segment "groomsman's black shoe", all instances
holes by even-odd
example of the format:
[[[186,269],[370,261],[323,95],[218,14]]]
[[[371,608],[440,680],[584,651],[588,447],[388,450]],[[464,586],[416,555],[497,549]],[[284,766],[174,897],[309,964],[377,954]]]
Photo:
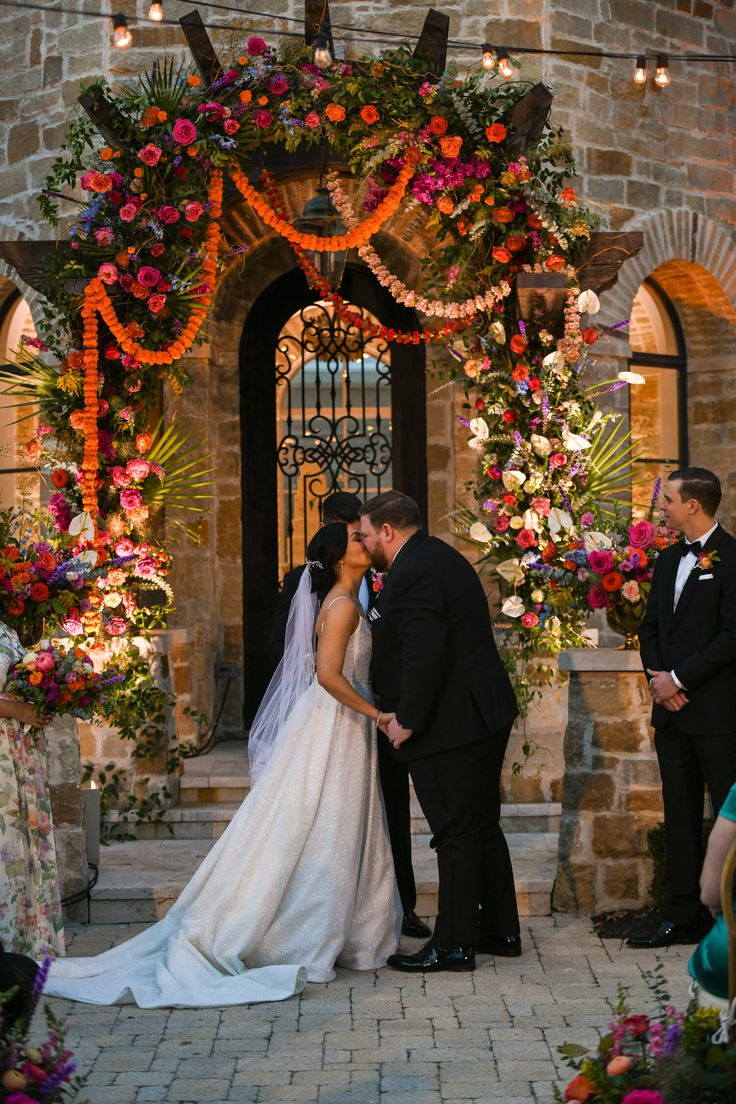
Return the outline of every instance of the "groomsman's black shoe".
[[[521,939],[519,934],[503,936],[481,936],[476,951],[479,953],[490,954],[495,956],[510,957],[519,957],[522,953]]]
[[[405,954],[399,953],[392,955],[388,958],[387,964],[390,968],[405,972],[427,972],[450,971],[458,972],[471,971],[475,969],[475,955],[474,948],[470,946],[459,946],[443,947],[430,942],[414,954]]]
[[[426,939],[430,937],[431,933],[430,928],[423,922],[419,918],[414,910],[404,913],[402,924],[402,934],[407,936]]]
[[[655,949],[679,944],[686,945],[698,943],[705,933],[705,929],[679,925],[672,921],[664,921],[652,936],[636,936],[628,938],[626,946],[636,949]]]

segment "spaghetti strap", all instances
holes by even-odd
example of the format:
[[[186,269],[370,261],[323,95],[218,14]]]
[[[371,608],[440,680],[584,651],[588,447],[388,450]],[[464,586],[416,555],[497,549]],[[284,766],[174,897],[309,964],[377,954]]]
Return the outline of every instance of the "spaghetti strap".
[[[320,623],[320,635],[323,631],[327,612],[338,600],[345,599],[351,601],[354,605],[354,600],[350,596],[345,594],[346,595],[339,595],[334,598],[326,608]]]

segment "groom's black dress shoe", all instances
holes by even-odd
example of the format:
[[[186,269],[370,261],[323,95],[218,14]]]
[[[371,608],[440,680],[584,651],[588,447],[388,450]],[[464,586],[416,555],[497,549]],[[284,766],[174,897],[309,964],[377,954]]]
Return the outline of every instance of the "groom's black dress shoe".
[[[402,924],[402,934],[407,936],[426,939],[430,937],[431,932],[428,926],[421,921],[414,910],[404,913]]]
[[[485,936],[481,935],[476,950],[479,953],[490,954],[495,956],[510,957],[517,957],[521,955],[522,951],[520,935],[517,934],[502,936]]]
[[[654,949],[679,944],[697,944],[705,933],[705,928],[696,928],[677,924],[672,921],[664,921],[652,936],[636,936],[628,938],[626,946],[637,949]]]
[[[390,956],[387,961],[387,966],[400,971],[417,973],[422,972],[454,971],[459,972],[475,970],[475,957],[474,948],[470,946],[459,946],[443,947],[430,942],[414,954],[406,954],[398,953]]]

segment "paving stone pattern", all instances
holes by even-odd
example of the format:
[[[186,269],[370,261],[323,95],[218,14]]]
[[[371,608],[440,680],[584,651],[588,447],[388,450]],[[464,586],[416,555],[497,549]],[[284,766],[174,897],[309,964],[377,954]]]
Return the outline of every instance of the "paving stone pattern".
[[[81,1068],[87,1075],[87,1104],[140,1104],[157,1101],[181,1104],[278,1104],[297,1101],[313,1104],[481,1104],[550,1102],[554,1083],[564,1084],[571,1076],[555,1049],[566,1040],[595,1045],[608,1020],[619,981],[630,988],[632,1010],[653,1011],[653,1001],[644,976],[660,960],[673,1002],[680,1008],[687,1002],[687,947],[660,952],[632,952],[596,937],[587,919],[558,916],[533,918],[523,924],[524,956],[509,960],[480,956],[475,973],[412,977],[387,970],[363,973],[341,970],[332,984],[309,984],[302,995],[284,1002],[221,1009],[140,1010],[134,1006],[103,1008],[53,1000],[52,1005],[62,1016]],[[143,925],[77,927],[70,931],[70,954],[94,954],[129,937]]]

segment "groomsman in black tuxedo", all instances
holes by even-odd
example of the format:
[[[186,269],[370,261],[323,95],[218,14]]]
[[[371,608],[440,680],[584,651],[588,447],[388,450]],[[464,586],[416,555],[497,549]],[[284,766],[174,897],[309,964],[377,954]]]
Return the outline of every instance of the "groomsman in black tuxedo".
[[[697,942],[711,923],[700,902],[699,879],[702,862],[702,832],[704,788],[707,783],[715,816],[736,779],[736,540],[719,525],[715,517],[722,496],[718,476],[705,468],[690,467],[673,472],[664,486],[664,518],[669,528],[681,531],[685,539],[661,552],[654,571],[645,618],[639,632],[642,662],[649,679],[653,704],[652,719],[663,790],[666,842],[666,879],[668,918],[653,935],[629,938],[627,945],[638,948]]]
[[[389,572],[371,615],[373,630],[372,677],[381,708],[397,713],[388,735],[396,761],[407,764],[418,798],[432,831],[439,869],[439,909],[433,938],[418,953],[391,955],[387,965],[402,971],[473,970],[476,951],[512,956],[522,953],[511,860],[500,825],[500,773],[509,736],[518,710],[510,680],[496,649],[485,593],[475,570],[459,552],[422,531],[419,507],[410,497],[391,490],[368,501],[361,510],[361,532],[376,569]]]
[[[412,862],[409,775],[405,764],[392,759],[390,745],[383,738],[379,740],[379,770],[397,882],[403,910],[402,934],[423,939],[430,935],[430,930],[416,914],[416,886]],[[283,656],[289,609],[305,567],[303,563],[285,574],[277,602],[270,642],[274,668]],[[355,494],[339,490],[325,498],[322,504],[321,521],[323,525],[336,522],[354,525],[358,523],[362,503]],[[370,585],[370,579],[365,577],[358,596],[365,610],[369,610],[375,597]]]

